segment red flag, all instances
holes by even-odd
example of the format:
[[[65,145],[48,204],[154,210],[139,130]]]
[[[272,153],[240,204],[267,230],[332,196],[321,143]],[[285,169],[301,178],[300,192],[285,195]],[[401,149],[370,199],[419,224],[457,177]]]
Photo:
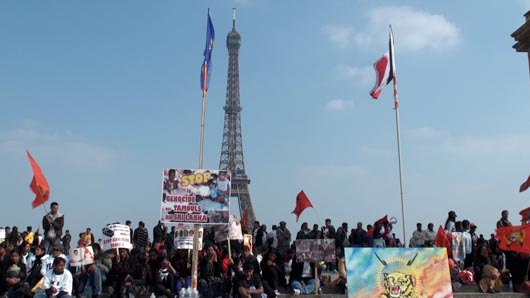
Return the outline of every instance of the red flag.
[[[435,240],[435,247],[445,247],[447,250],[447,254],[449,258],[452,254],[452,249],[451,242],[448,238],[446,233],[442,226],[440,224]]]
[[[521,226],[512,226],[504,227],[496,229],[496,237],[499,241],[499,247],[501,250],[514,251],[528,254],[530,251],[530,225],[525,225]]]
[[[521,223],[523,224],[527,224],[530,219],[530,207],[527,208],[522,210],[518,213],[522,216]]]
[[[243,214],[241,221],[241,225],[244,232],[248,232],[248,219],[249,215],[248,213],[248,209],[246,209]]]
[[[298,222],[299,217],[304,210],[309,207],[313,208],[313,206],[303,190],[297,195],[296,200],[296,204],[295,208],[291,213],[296,215],[297,217],[296,221]]]
[[[30,184],[30,188],[36,196],[32,203],[32,207],[35,208],[41,205],[49,199],[50,193],[49,186],[39,166],[27,150],[27,155],[34,174],[33,178]]]
[[[373,65],[376,75],[376,81],[374,86],[370,92],[371,98],[378,99],[384,87],[394,80],[394,108],[397,109],[399,105],[397,98],[397,81],[395,64],[394,55],[394,49],[393,34],[390,28],[389,35],[389,50],[380,59],[376,61]]]
[[[380,223],[383,224],[386,222],[388,222],[388,217],[386,214],[385,216],[377,220],[376,223]]]
[[[521,185],[519,191],[520,192],[522,192],[526,190],[530,187],[530,176],[529,176],[526,181],[522,184]]]

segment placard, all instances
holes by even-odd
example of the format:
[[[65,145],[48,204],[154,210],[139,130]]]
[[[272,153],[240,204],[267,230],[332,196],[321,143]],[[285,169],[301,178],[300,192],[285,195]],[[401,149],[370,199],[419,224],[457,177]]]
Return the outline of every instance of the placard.
[[[111,224],[102,229],[103,238],[102,239],[103,243],[102,250],[104,251],[112,249],[117,249],[121,248],[132,249],[132,245],[130,237],[130,230],[129,226],[121,224]]]
[[[163,176],[161,206],[161,220],[165,222],[199,223],[202,224],[217,224],[228,223],[229,217],[229,204],[231,189],[230,175],[227,171],[219,170],[191,169],[163,169]]]
[[[194,231],[194,225],[185,224],[179,223],[176,227],[174,241],[174,245],[175,249],[193,249]],[[198,250],[202,250],[203,242],[203,227],[199,227],[198,234]]]
[[[296,258],[298,262],[317,262],[321,261],[328,262],[335,262],[336,256],[335,243],[335,239],[305,239],[301,240],[295,240],[296,250]]]

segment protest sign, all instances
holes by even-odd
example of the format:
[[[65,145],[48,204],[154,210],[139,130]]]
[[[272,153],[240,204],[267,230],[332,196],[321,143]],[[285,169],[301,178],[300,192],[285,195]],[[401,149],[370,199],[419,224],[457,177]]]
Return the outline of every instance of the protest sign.
[[[296,250],[296,258],[298,262],[316,262],[320,261],[329,262],[335,262],[336,257],[335,254],[335,239],[306,239],[302,240],[295,240]]]
[[[165,222],[199,223],[202,224],[224,224],[228,223],[229,215],[229,202],[231,189],[230,174],[222,170],[186,169],[163,169],[163,181],[161,207],[161,220]]]
[[[130,236],[130,229],[127,225],[119,224],[111,224],[106,226],[106,227],[102,229],[103,237],[102,236],[103,245],[102,247],[103,251],[114,249],[125,248],[130,250],[132,247]]]

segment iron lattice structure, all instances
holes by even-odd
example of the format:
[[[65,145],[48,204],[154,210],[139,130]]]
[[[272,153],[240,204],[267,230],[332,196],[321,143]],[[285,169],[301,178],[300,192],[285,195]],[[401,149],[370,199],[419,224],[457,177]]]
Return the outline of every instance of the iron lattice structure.
[[[229,54],[227,82],[226,101],[224,108],[225,113],[221,152],[219,170],[228,170],[231,174],[232,197],[237,197],[241,216],[246,212],[248,213],[247,227],[251,227],[256,218],[252,205],[249,189],[250,180],[247,176],[245,170],[243,148],[241,122],[240,88],[239,83],[239,51],[241,44],[241,35],[236,31],[235,24],[235,10],[232,29],[227,36],[227,46]]]

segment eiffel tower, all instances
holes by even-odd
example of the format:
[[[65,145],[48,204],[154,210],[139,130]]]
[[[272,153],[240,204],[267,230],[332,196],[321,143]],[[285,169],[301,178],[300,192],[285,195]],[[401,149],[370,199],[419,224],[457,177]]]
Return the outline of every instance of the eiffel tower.
[[[224,108],[225,113],[221,152],[219,170],[228,170],[231,174],[231,196],[238,198],[239,207],[241,216],[248,211],[248,227],[251,227],[256,218],[254,212],[248,187],[250,183],[250,179],[246,176],[244,161],[241,122],[240,87],[239,84],[239,51],[241,44],[241,35],[236,31],[235,24],[235,8],[233,11],[233,25],[232,29],[227,36],[227,46],[229,54],[227,82],[226,101]]]

